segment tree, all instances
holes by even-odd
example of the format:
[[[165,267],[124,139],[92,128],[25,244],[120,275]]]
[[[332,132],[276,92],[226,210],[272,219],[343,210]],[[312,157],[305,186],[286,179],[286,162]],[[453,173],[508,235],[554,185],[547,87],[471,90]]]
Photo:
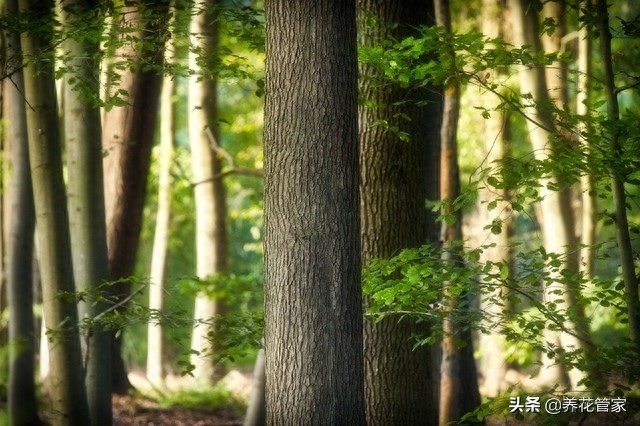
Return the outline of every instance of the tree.
[[[63,79],[64,134],[66,139],[66,153],[68,176],[69,227],[71,232],[72,254],[76,287],[78,291],[85,293],[85,302],[80,304],[80,317],[87,322],[87,328],[84,332],[86,369],[86,387],[92,424],[105,424],[111,422],[111,366],[110,337],[104,326],[99,323],[93,323],[93,319],[101,315],[108,307],[101,293],[105,291],[103,284],[108,279],[108,269],[102,164],[101,123],[99,104],[99,62],[101,22],[99,9],[92,2],[81,0],[64,0],[61,9],[61,21],[67,36],[63,44],[64,51],[63,64],[65,71]]]
[[[23,95],[24,85],[22,73],[19,69],[20,36],[17,31],[8,31],[5,35],[8,63],[11,68],[16,67],[17,71],[10,79],[5,79],[3,83],[3,96],[7,97],[9,109],[4,112],[11,125],[7,133],[11,142],[11,163],[12,167],[10,196],[11,210],[8,240],[6,269],[7,279],[7,301],[10,308],[9,314],[9,363],[8,404],[9,420],[11,424],[36,424],[38,420],[35,380],[35,341],[36,331],[33,310],[33,260],[35,217],[28,148],[26,113]],[[5,14],[17,13],[18,8],[17,0],[10,0],[5,3]]]
[[[169,247],[171,211],[172,183],[171,168],[174,157],[175,119],[175,107],[176,85],[175,76],[167,75],[164,79],[161,93],[160,114],[162,118],[160,125],[160,135],[158,183],[158,198],[155,228],[150,271],[149,309],[160,313],[163,307],[163,297],[165,290],[167,259]],[[148,322],[146,376],[151,383],[158,385],[162,383],[164,376],[162,360],[163,346],[163,338],[162,327],[157,317]],[[176,16],[170,25],[173,34],[168,40],[165,55],[166,61],[169,65],[176,57],[176,45],[177,33]]]
[[[265,126],[264,139],[265,161],[265,350],[267,424],[364,424],[362,353],[362,321],[359,230],[356,27],[354,1],[328,0],[296,2],[273,0],[266,3],[266,47]]]
[[[537,211],[538,221],[542,229],[543,245],[547,252],[559,254],[565,270],[574,271],[578,270],[576,257],[574,253],[575,243],[575,227],[569,189],[561,174],[554,173],[540,179],[540,192],[541,200]],[[552,104],[548,94],[544,67],[540,65],[523,67],[520,71],[520,84],[522,93],[529,94],[531,101],[522,108],[527,116],[527,125],[535,157],[540,161],[546,160],[552,155],[561,155],[562,149],[570,149],[569,145],[556,126],[551,112],[548,106]],[[580,349],[587,352],[591,350],[590,332],[586,323],[578,289],[570,285],[563,285],[560,277],[553,274],[545,285],[545,300],[556,304],[566,312],[572,311],[576,314],[568,318],[566,331],[559,333],[547,330],[547,339],[552,345],[560,347],[567,351]],[[519,0],[510,0],[509,5],[513,15],[514,38],[517,45],[529,45],[536,51],[541,51],[541,44],[538,32],[538,18],[534,10],[527,7],[526,2]],[[567,385],[576,387],[585,376],[583,372],[573,366],[565,365],[570,381]],[[565,377],[554,375],[549,379],[562,384]],[[541,378],[547,372],[552,370],[543,368]]]
[[[624,185],[624,181],[614,165],[611,169],[611,183],[616,231],[616,238],[619,248],[621,265],[630,331],[630,337],[636,348],[637,353],[640,353],[640,301],[638,289],[638,280],[635,269],[634,257],[629,230],[629,224],[627,213],[626,195]],[[600,35],[600,51],[603,67],[603,79],[607,108],[607,118],[611,123],[606,136],[609,142],[609,149],[614,158],[618,160],[622,158],[623,150],[619,134],[614,125],[620,121],[620,115],[613,69],[613,60],[611,52],[611,33],[609,26],[608,7],[606,1],[598,0],[596,4],[598,28]]]
[[[106,155],[104,159],[105,197],[109,270],[109,278],[113,283],[109,288],[111,293],[122,302],[131,292],[131,283],[129,279],[133,273],[142,222],[142,215],[146,192],[151,152],[155,134],[159,100],[162,82],[163,51],[167,34],[166,27],[169,14],[168,1],[136,0],[119,9],[113,20],[121,23],[127,31],[121,33],[118,47],[112,56],[125,62],[112,67],[111,81],[107,82],[108,91],[106,102],[116,105],[104,113],[102,143]],[[112,343],[112,369],[113,393],[126,393],[131,387],[121,353],[122,333],[115,331],[111,333]],[[128,41],[132,36],[136,44]]]
[[[420,246],[428,242],[437,243],[439,235],[434,216],[429,215],[425,207],[426,199],[437,200],[439,193],[439,136],[441,120],[440,95],[431,88],[411,91],[394,84],[389,88],[375,83],[381,79],[370,66],[362,65],[361,70],[361,92],[367,102],[359,107],[360,126],[361,204],[361,229],[363,264],[373,259],[390,257],[403,248]],[[364,326],[365,392],[368,424],[435,424],[438,420],[438,392],[434,390],[439,383],[437,350],[435,345],[414,348],[416,334],[425,337],[431,335],[428,322],[392,315],[380,320],[366,321]],[[372,46],[411,34],[412,27],[434,24],[433,1],[422,2],[417,9],[413,2],[371,1],[358,1],[361,45]],[[378,21],[368,25],[370,17]]]
[[[484,291],[481,295],[481,310],[487,314],[485,325],[491,332],[479,336],[481,356],[480,364],[484,379],[484,390],[488,396],[495,396],[504,388],[504,379],[507,368],[504,348],[505,342],[501,335],[495,331],[496,318],[503,315],[509,316],[512,309],[507,297],[504,304],[498,303],[500,294],[509,294],[509,289],[505,286],[496,285],[493,291]],[[484,245],[481,256],[484,262],[511,265],[511,238],[513,233],[512,214],[510,203],[510,187],[494,188],[486,185],[479,189],[478,209],[481,219],[479,226],[495,223],[500,223],[499,233],[487,232],[478,243]],[[501,108],[502,100],[487,92],[487,101],[482,103],[492,113],[484,122],[484,151],[486,155],[484,163],[491,167],[493,174],[500,174],[506,161],[511,156],[510,125],[510,113],[508,108]],[[505,37],[505,11],[501,9],[502,0],[482,0],[482,31],[485,36],[493,38]],[[492,69],[488,73],[498,80],[504,77],[504,70]],[[496,208],[491,210],[487,207],[497,197]],[[499,92],[503,95],[507,91],[503,89]]]
[[[190,31],[193,48],[189,55],[190,70],[196,71],[189,81],[189,128],[196,208],[196,275],[203,280],[211,279],[218,275],[223,276],[228,272],[228,249],[226,199],[224,183],[220,174],[222,169],[220,156],[215,149],[220,144],[217,96],[217,78],[219,15],[220,3],[216,0],[200,0],[195,2]],[[193,376],[206,383],[222,377],[223,367],[216,358],[216,346],[212,343],[219,328],[212,323],[219,320],[224,314],[226,309],[224,302],[218,299],[214,299],[205,291],[200,291],[196,297],[194,316],[196,323],[193,330],[191,347],[193,354],[190,361],[194,366]]]
[[[62,152],[59,132],[53,63],[54,48],[51,43],[53,18],[51,2],[20,0],[20,11],[27,13],[30,19],[29,31],[22,34],[21,43],[26,62],[24,70],[25,98],[27,113],[29,151],[36,217],[36,231],[42,283],[44,314],[50,351],[50,369],[48,381],[51,391],[55,425],[65,425],[89,424],[89,415],[84,383],[84,372],[81,353],[71,251],[67,205],[62,169]]]
[[[443,319],[442,356],[440,390],[439,424],[443,425],[460,420],[463,415],[474,410],[481,402],[478,384],[478,376],[474,356],[474,346],[469,322],[462,319],[469,310],[470,298],[468,290],[457,295],[456,283],[444,282],[444,290],[450,314]],[[442,220],[440,240],[443,244],[442,262],[452,269],[464,267],[458,244],[463,239],[462,226],[462,210],[455,207],[455,201],[461,194],[460,171],[458,160],[457,130],[460,111],[460,98],[461,86],[458,80],[446,87],[443,100],[443,114],[440,138],[441,145],[440,182],[440,199],[444,201],[442,212],[443,217],[449,215],[454,217],[454,222]],[[436,23],[448,33],[452,32],[449,0],[436,0],[435,5]],[[455,52],[451,51],[450,55],[455,62]]]

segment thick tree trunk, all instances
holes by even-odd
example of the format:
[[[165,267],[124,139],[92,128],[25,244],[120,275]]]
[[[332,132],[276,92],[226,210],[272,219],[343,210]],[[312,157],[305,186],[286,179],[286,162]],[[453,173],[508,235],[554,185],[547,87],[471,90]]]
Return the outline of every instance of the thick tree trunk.
[[[357,99],[357,74],[355,1],[327,0],[297,2],[274,0],[266,3],[266,46],[267,50],[265,124],[265,332],[267,424],[288,424],[314,425],[364,425],[362,354],[362,315],[359,230]]]
[[[191,69],[197,72],[189,81],[189,128],[193,173],[195,183],[196,221],[196,275],[202,280],[228,273],[228,248],[226,198],[224,183],[220,176],[221,168],[221,160],[215,149],[220,143],[218,127],[217,86],[218,34],[218,20],[220,4],[218,0],[197,0],[194,5],[197,13],[193,16],[191,24],[192,44],[200,49],[195,52],[191,52],[189,58]],[[223,301],[213,299],[203,291],[198,294],[195,301],[194,318],[196,322],[193,330],[191,348],[194,354],[190,359],[195,368],[193,373],[197,380],[208,383],[223,377],[224,367],[217,359],[218,345],[214,344],[211,339],[219,328],[214,324],[225,314],[226,308]]]
[[[80,317],[90,321],[108,308],[100,292],[107,291],[101,286],[108,278],[108,270],[102,162],[101,127],[100,111],[97,102],[99,95],[99,64],[97,57],[100,47],[98,30],[93,29],[94,37],[86,37],[92,29],[82,27],[91,14],[92,19],[99,19],[91,3],[85,0],[64,0],[61,9],[61,22],[70,35],[63,44],[65,51],[64,64],[68,69],[63,79],[64,131],[66,142],[68,181],[68,199],[74,273],[74,277],[77,289],[87,293],[86,301],[80,305]],[[91,325],[83,331],[86,376],[85,381],[92,425],[109,424],[112,418],[111,401],[111,368],[110,335],[100,323]],[[83,34],[83,39],[73,37],[79,32]]]
[[[70,295],[75,293],[66,197],[62,169],[62,153],[59,132],[53,64],[53,46],[44,34],[53,34],[42,29],[53,24],[52,2],[20,0],[20,10],[29,13],[33,21],[29,28],[38,28],[38,33],[23,33],[22,44],[23,53],[27,59],[39,58],[34,62],[28,62],[24,69],[25,99],[30,107],[27,112],[30,162],[36,214],[39,257],[42,277],[44,316],[47,326],[50,357],[50,372],[48,376],[48,385],[51,393],[54,425],[72,425],[89,424],[89,414],[84,382],[84,372],[79,338],[78,319],[75,297],[60,297],[61,292]]]
[[[562,269],[577,271],[577,261],[574,251],[576,245],[574,220],[570,194],[563,183],[560,175],[540,179],[540,194],[542,198],[537,211],[543,238],[543,245],[547,252],[559,254],[564,263]],[[569,147],[552,140],[551,136],[559,134],[554,124],[551,112],[542,105],[549,104],[550,100],[547,90],[544,66],[527,66],[520,70],[520,84],[522,93],[530,93],[537,105],[525,107],[525,112],[529,118],[527,122],[530,138],[536,159],[543,161]],[[568,332],[555,333],[548,331],[546,335],[547,340],[568,350],[581,348],[586,355],[591,349],[589,327],[585,322],[579,298],[579,290],[570,285],[566,286],[561,283],[562,277],[557,274],[551,274],[550,278],[555,282],[545,284],[545,300],[558,302],[557,307],[565,312],[574,311],[572,318],[568,318],[566,325]],[[538,19],[534,9],[528,7],[525,0],[508,0],[513,16],[515,45],[531,45],[534,50],[541,51],[541,44],[538,32]],[[575,387],[585,376],[584,372],[574,368],[568,368],[563,372],[569,375],[568,385]],[[564,378],[555,374],[548,377],[550,382],[563,383]],[[543,368],[540,374],[542,380],[546,380],[545,374],[556,369],[548,362],[550,369]],[[558,290],[564,295],[562,300],[558,300]],[[554,191],[549,187],[560,188]]]
[[[138,0],[135,4],[122,8],[119,19],[139,30],[134,34],[141,42],[142,49],[135,52],[132,43],[125,43],[114,53],[117,58],[128,58],[131,62],[127,71],[118,71],[120,79],[117,87],[110,87],[111,94],[121,89],[126,91],[127,106],[115,106],[104,114],[102,142],[106,154],[104,161],[107,237],[110,280],[116,282],[110,288],[111,294],[123,300],[131,291],[131,284],[128,278],[133,274],[137,249],[139,241],[151,153],[155,134],[159,100],[162,82],[162,74],[159,70],[163,62],[164,40],[166,36],[166,25],[169,14],[168,1]],[[112,369],[113,393],[126,393],[131,387],[121,353],[122,334],[114,331],[112,335]],[[150,66],[142,66],[143,61]]]
[[[425,206],[425,199],[438,199],[439,163],[440,99],[423,90],[417,94],[398,88],[379,89],[371,85],[370,78],[378,78],[369,67],[361,67],[361,93],[377,106],[371,107],[360,106],[361,219],[361,228],[363,263],[375,258],[391,257],[403,248],[420,246],[428,242],[436,242],[439,236],[434,218],[429,216]],[[416,424],[438,424],[438,350],[436,345],[413,348],[415,335],[426,336],[430,334],[429,324],[408,318],[390,316],[378,322],[364,322],[365,388],[367,423],[371,425]],[[414,2],[371,1],[361,0],[358,4],[361,43],[368,45],[376,44],[391,36],[401,37],[411,33],[410,26],[434,24],[433,2],[422,2],[417,9]],[[395,133],[376,124],[380,120],[385,120],[410,134],[410,141],[403,141]],[[381,21],[373,26],[366,26],[367,18],[370,14]],[[416,106],[415,101],[432,101],[427,107]],[[408,101],[404,106],[393,106],[398,101]],[[402,114],[409,116],[410,120],[397,119]],[[391,24],[400,23],[396,30]]]
[[[3,110],[4,116],[10,123],[5,141],[10,138],[11,150],[11,176],[10,205],[11,213],[8,240],[6,269],[7,279],[7,300],[9,308],[9,362],[8,409],[10,425],[38,424],[38,416],[35,383],[35,349],[36,333],[33,309],[32,275],[35,221],[33,194],[31,180],[28,147],[26,113],[23,94],[24,88],[22,72],[18,71],[11,78],[3,81],[3,95],[9,108]],[[18,32],[12,32],[5,35],[7,57],[12,58],[20,52],[20,40]],[[16,13],[18,9],[17,0],[8,0],[5,4],[6,14]]]

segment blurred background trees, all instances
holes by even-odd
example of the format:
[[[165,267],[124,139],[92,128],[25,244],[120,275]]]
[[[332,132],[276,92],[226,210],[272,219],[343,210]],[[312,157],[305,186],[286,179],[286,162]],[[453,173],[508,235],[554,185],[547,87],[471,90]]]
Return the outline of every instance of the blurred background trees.
[[[591,1],[481,0],[436,2],[450,12],[451,22],[436,20],[434,4],[357,1],[359,104],[344,106],[359,117],[361,251],[351,250],[344,258],[362,259],[364,304],[364,395],[368,422],[413,424],[426,420],[454,421],[479,404],[461,407],[478,387],[483,398],[474,418],[503,413],[508,392],[582,391],[633,396],[638,382],[638,268],[640,132],[638,114],[640,6],[629,0],[608,5]],[[274,67],[265,84],[264,1],[138,1],[126,2],[5,2],[1,24],[4,32],[2,134],[3,166],[2,307],[5,311],[0,389],[14,423],[34,415],[36,380],[34,373],[39,329],[44,314],[51,366],[45,383],[54,411],[44,416],[62,425],[61,413],[95,417],[110,404],[104,374],[110,374],[114,393],[128,393],[137,370],[148,376],[160,396],[181,373],[187,383],[211,390],[227,371],[250,373],[261,345],[263,326],[263,104],[271,83],[294,84],[278,78],[289,69]],[[343,177],[328,173],[325,181],[303,191],[310,174],[279,175],[292,165],[289,157],[271,168],[266,179],[283,179],[304,197],[346,185]],[[477,378],[460,379],[458,357],[473,355],[480,371]],[[275,401],[296,386],[272,386],[266,379],[267,400]],[[292,147],[272,135],[272,160]],[[459,100],[459,119],[447,119],[450,99]],[[309,153],[330,148],[308,135]],[[292,302],[301,313],[310,308],[299,299],[285,299],[280,309]],[[320,196],[311,211],[318,213],[331,206]],[[332,83],[339,71],[315,66]],[[312,114],[298,111],[300,123],[310,123]],[[295,219],[297,209],[286,206],[282,214]],[[281,224],[271,230],[272,237],[287,233]],[[302,88],[323,88],[313,77]],[[272,286],[271,302],[285,293]],[[271,187],[267,202],[281,195]],[[324,155],[337,161],[339,148]],[[38,224],[34,241],[33,203]],[[272,113],[270,126],[282,125]]]

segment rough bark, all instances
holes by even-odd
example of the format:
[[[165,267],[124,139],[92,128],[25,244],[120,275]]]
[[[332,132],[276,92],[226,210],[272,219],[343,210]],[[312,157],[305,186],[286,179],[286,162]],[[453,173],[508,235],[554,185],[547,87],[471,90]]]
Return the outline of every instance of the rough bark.
[[[34,201],[31,181],[28,148],[26,113],[23,95],[24,87],[22,72],[18,71],[8,80],[4,80],[3,87],[7,108],[3,110],[6,119],[11,123],[9,128],[4,127],[7,132],[5,141],[9,138],[11,146],[11,172],[10,211],[6,269],[7,279],[7,301],[9,308],[9,372],[7,408],[10,424],[18,425],[39,423],[35,384],[35,350],[36,332],[33,311],[32,270],[35,223]],[[20,51],[20,39],[18,33],[12,32],[5,35],[7,58],[14,58]],[[9,14],[18,12],[18,0],[8,0],[5,4],[5,13]]]
[[[376,106],[359,108],[361,185],[361,231],[363,263],[375,258],[391,257],[403,248],[420,246],[428,242],[437,242],[439,230],[425,208],[425,201],[438,199],[439,166],[440,98],[431,91],[412,92],[396,87],[381,89],[372,85],[370,78],[375,77],[373,68],[361,66],[361,94]],[[438,371],[437,346],[425,346],[414,349],[413,335],[427,336],[431,333],[429,324],[408,318],[390,316],[379,322],[364,322],[365,388],[367,423],[371,425],[412,424],[438,424]],[[411,26],[434,24],[433,1],[421,2],[418,8],[414,2],[371,1],[361,0],[358,4],[361,43],[372,46],[391,36],[401,37],[411,33]],[[410,141],[403,141],[392,131],[375,124],[380,120],[385,120],[410,134]],[[375,26],[365,26],[369,13],[380,21]],[[417,106],[416,101],[432,101],[428,106]],[[406,114],[411,120],[398,119],[398,113]],[[410,101],[402,106],[393,106],[397,101]],[[394,28],[394,22],[401,25]]]
[[[89,321],[83,332],[85,368],[86,372],[85,381],[92,425],[109,424],[112,418],[111,401],[111,361],[109,332],[99,323],[91,323],[92,319],[100,315],[108,306],[102,301],[103,284],[108,278],[107,250],[103,182],[100,110],[97,101],[99,94],[99,44],[100,18],[94,4],[85,0],[66,0],[61,3],[61,22],[65,31],[70,35],[63,44],[65,50],[64,65],[68,68],[63,79],[64,133],[66,138],[69,220],[71,235],[74,276],[77,290],[87,293],[85,302],[80,304],[80,317]],[[95,27],[83,27],[89,21],[94,19]],[[81,39],[75,36],[79,31],[84,35]],[[93,30],[95,37],[86,37]]]
[[[616,231],[616,238],[618,243],[622,273],[625,289],[625,296],[628,314],[631,340],[636,345],[636,349],[640,354],[640,301],[638,287],[638,279],[635,272],[634,257],[629,230],[629,225],[626,207],[626,197],[623,179],[615,168],[616,162],[612,162],[611,178],[614,206],[614,212]],[[597,0],[598,27],[600,34],[600,49],[603,71],[603,82],[607,106],[607,117],[613,123],[620,121],[620,116],[613,70],[613,58],[611,52],[611,33],[609,27],[608,7],[605,0]],[[612,131],[606,135],[609,140],[609,149],[614,158],[621,158],[624,149],[616,132]]]
[[[274,0],[266,3],[266,84],[264,144],[265,150],[265,351],[267,423],[311,425],[364,424],[362,353],[362,315],[359,230],[357,99],[357,75],[355,1],[327,0],[297,2]]]
[[[574,251],[576,242],[574,220],[570,194],[560,175],[554,175],[540,179],[540,195],[542,199],[537,210],[538,219],[542,231],[543,245],[547,252],[560,254],[563,263],[562,268],[574,271],[578,269]],[[521,93],[530,93],[537,104],[525,107],[530,138],[536,159],[544,161],[552,155],[559,155],[562,149],[569,149],[560,140],[564,142],[555,126],[551,112],[544,105],[550,105],[550,99],[548,94],[544,67],[537,65],[530,65],[519,71]],[[553,282],[545,283],[545,300],[558,302],[557,307],[565,312],[574,311],[572,318],[567,318],[566,331],[559,333],[548,331],[545,337],[548,341],[565,349],[582,349],[585,354],[591,350],[589,327],[584,320],[578,289],[561,283],[562,278],[555,274],[550,274]],[[530,45],[534,50],[541,51],[541,44],[538,32],[538,18],[533,9],[529,8],[524,0],[509,0],[509,5],[513,13],[514,38],[516,45]],[[575,387],[585,376],[583,371],[562,365],[564,374],[549,374],[548,380],[558,383],[565,383],[564,373],[569,375],[567,385]],[[540,375],[541,380],[547,380],[546,374],[555,370],[555,366],[543,361],[543,368]],[[562,299],[558,299],[557,291],[564,295]],[[555,191],[549,187],[560,188]]]
[[[125,91],[124,100],[128,103],[124,106],[115,106],[104,114],[102,142],[106,155],[104,159],[105,193],[109,276],[113,283],[110,288],[111,293],[122,300],[132,291],[129,279],[133,274],[137,249],[139,241],[151,153],[154,139],[162,77],[161,71],[167,20],[169,15],[168,0],[138,0],[122,8],[118,18],[125,24],[137,29],[132,35],[142,42],[137,50],[132,43],[125,43],[115,51],[114,57],[129,59],[128,69],[113,71],[119,75],[118,85],[109,88],[111,94],[121,89]],[[131,387],[121,353],[122,333],[112,332],[112,390],[116,393],[126,393]]]
[[[444,283],[444,292],[448,302],[448,308],[451,313],[444,319],[443,328],[442,356],[440,387],[439,425],[444,425],[458,421],[465,414],[474,410],[481,402],[478,384],[478,378],[474,355],[474,346],[470,327],[465,327],[464,315],[469,309],[469,297],[466,291],[457,296],[448,289],[457,283]],[[460,83],[455,83],[445,89],[443,101],[443,115],[440,136],[441,143],[440,184],[440,199],[454,201],[461,194],[460,173],[458,162],[457,132],[460,109]],[[460,268],[461,257],[450,243],[462,241],[462,212],[451,204],[446,204],[442,211],[444,215],[451,214],[455,216],[455,223],[451,224],[442,220],[440,240],[443,244],[442,260],[450,268]],[[435,3],[436,23],[448,32],[452,32],[449,0],[437,0]],[[450,55],[455,58],[455,52],[451,51]]]
[[[89,413],[85,389],[76,304],[66,196],[62,170],[62,154],[59,131],[53,63],[53,46],[47,36],[52,36],[50,31],[24,32],[20,42],[26,59],[39,58],[35,61],[29,61],[24,69],[25,99],[29,106],[27,111],[29,150],[37,226],[38,247],[42,282],[44,315],[47,326],[50,358],[50,368],[48,383],[52,400],[53,424],[58,425],[70,425],[89,424]],[[29,28],[42,29],[53,23],[52,2],[20,0],[20,11],[28,12],[33,20]]]
[[[221,168],[221,158],[214,149],[220,144],[218,125],[217,87],[218,33],[218,18],[220,3],[216,0],[197,0],[194,5],[196,12],[191,23],[192,44],[200,50],[191,52],[189,58],[190,68],[197,72],[189,81],[189,128],[196,209],[196,275],[203,280],[228,273],[228,246],[226,200],[226,193],[223,180],[220,176]],[[209,383],[224,376],[224,367],[217,359],[218,346],[212,340],[219,329],[215,323],[225,314],[226,308],[223,301],[213,299],[203,291],[198,294],[195,302],[194,315],[195,323],[192,336],[191,348],[194,353],[190,359],[194,367],[193,375],[200,381]]]

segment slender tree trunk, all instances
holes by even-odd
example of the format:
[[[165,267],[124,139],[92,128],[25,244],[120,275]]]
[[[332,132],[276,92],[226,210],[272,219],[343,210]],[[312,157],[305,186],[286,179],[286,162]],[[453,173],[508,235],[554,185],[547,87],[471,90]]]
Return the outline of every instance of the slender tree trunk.
[[[289,424],[312,425],[364,424],[362,353],[362,313],[358,206],[357,73],[355,1],[327,0],[297,2],[274,0],[266,3],[266,32],[265,167],[265,351],[267,424]]]
[[[505,388],[505,375],[507,371],[507,363],[505,357],[505,341],[496,326],[496,319],[510,312],[512,308],[508,301],[501,303],[496,302],[504,299],[499,295],[510,293],[508,289],[496,283],[493,289],[482,291],[480,308],[486,315],[485,327],[492,329],[491,333],[479,335],[481,357],[479,363],[484,379],[484,394],[494,397]],[[485,187],[479,190],[478,209],[482,227],[496,220],[501,222],[502,228],[498,234],[489,233],[482,236],[481,244],[485,246],[482,252],[481,262],[487,263],[511,265],[512,259],[510,248],[513,229],[510,205],[510,194],[508,188],[497,189]],[[488,93],[484,106],[493,111],[488,119],[484,120],[484,151],[481,155],[485,157],[484,164],[494,168],[490,172],[497,175],[500,173],[501,161],[511,156],[509,116],[509,111],[498,106],[502,102],[492,94]],[[484,35],[493,38],[506,37],[504,0],[483,0],[482,9],[482,30]],[[504,78],[499,69],[489,72],[497,79]],[[487,204],[496,199],[498,201],[495,209],[488,211]]]
[[[427,90],[416,94],[398,87],[380,89],[371,84],[371,79],[379,78],[370,67],[362,66],[360,70],[361,78],[361,93],[376,106],[359,108],[361,149],[360,154],[361,176],[361,230],[363,261],[393,256],[401,249],[436,242],[439,235],[434,218],[429,216],[425,206],[425,199],[438,199],[439,148],[440,112],[433,109],[441,104]],[[390,316],[378,322],[366,321],[364,327],[365,386],[367,423],[371,425],[414,424],[436,424],[438,420],[438,374],[437,345],[414,348],[413,335],[428,336],[431,325],[408,318]],[[414,2],[371,1],[361,0],[358,5],[361,44],[374,45],[392,36],[399,37],[409,35],[414,26],[434,24],[433,1],[421,2],[418,8]],[[410,134],[410,141],[403,141],[394,132],[375,124],[387,119],[390,127],[396,126]],[[381,22],[371,26],[366,24],[371,15]],[[416,101],[431,101],[428,107],[417,106]],[[393,106],[398,101],[410,101],[402,106]],[[405,113],[411,120],[397,119]]]
[[[623,179],[615,168],[616,163],[614,160],[611,174],[616,232],[616,237],[620,253],[620,258],[629,322],[631,340],[636,345],[636,349],[640,354],[640,301],[638,287],[638,279],[635,272],[634,255],[631,243],[626,207],[626,197]],[[607,104],[607,115],[610,122],[615,123],[620,120],[620,116],[613,70],[613,58],[611,54],[611,33],[609,27],[608,7],[605,0],[597,0],[598,27],[600,34],[600,48],[603,70],[603,82]],[[612,131],[606,135],[609,140],[609,151],[617,159],[621,158],[624,150],[617,133]]]
[[[582,201],[581,234],[580,269],[588,280],[593,278],[595,266],[595,247],[597,232],[597,200],[595,192],[596,187],[594,177],[589,166],[581,179]],[[578,92],[576,96],[576,113],[586,120],[590,113],[591,92],[590,83],[592,70],[591,57],[591,39],[588,34],[588,29],[585,25],[579,32],[578,59]],[[587,157],[591,156],[593,149],[589,140],[585,140]],[[592,8],[591,0],[583,0],[580,6],[586,10]],[[586,123],[577,129],[582,132],[589,130]]]
[[[470,327],[466,327],[465,314],[469,309],[468,291],[456,296],[449,288],[457,283],[445,283],[444,288],[450,314],[444,319],[443,330],[442,357],[440,387],[439,424],[444,425],[458,421],[465,413],[473,411],[481,402],[478,384],[478,378],[474,355],[474,347]],[[458,164],[457,132],[460,107],[460,85],[457,83],[446,88],[443,100],[443,116],[441,130],[440,196],[442,200],[455,200],[460,194],[460,172]],[[442,221],[440,240],[443,244],[442,260],[450,268],[459,268],[462,260],[454,243],[463,240],[462,227],[462,212],[451,204],[445,204],[442,214],[454,214],[456,221],[452,224],[446,221]],[[449,0],[437,0],[435,4],[436,22],[448,32],[452,32]],[[455,52],[449,54],[454,58]]]
[[[253,385],[250,398],[246,416],[243,425],[246,426],[263,426],[266,422],[266,412],[265,389],[265,370],[264,349],[260,349],[256,361],[253,374]]]
[[[35,386],[35,350],[36,332],[33,311],[33,248],[35,225],[35,217],[28,148],[26,113],[24,99],[24,85],[22,71],[17,71],[10,80],[4,80],[3,86],[8,108],[3,110],[4,118],[11,122],[7,135],[11,143],[11,159],[12,171],[11,175],[10,206],[11,210],[6,268],[7,280],[7,300],[9,308],[9,363],[8,408],[10,425],[36,424],[39,422]],[[15,31],[5,35],[7,57],[11,59],[10,65],[12,69],[18,54],[21,50],[19,34]],[[5,11],[7,15],[18,12],[18,0],[8,0],[5,4]]]
[[[90,321],[101,314],[108,307],[100,293],[106,291],[102,285],[108,279],[108,267],[103,182],[100,110],[97,101],[99,97],[99,36],[101,29],[98,12],[90,2],[85,0],[63,0],[61,7],[61,22],[69,36],[63,44],[65,49],[64,64],[68,69],[64,76],[64,89],[63,96],[68,178],[68,199],[74,273],[74,277],[77,289],[87,293],[86,303],[80,304],[80,317]],[[111,423],[112,414],[111,403],[111,358],[109,333],[102,325],[89,323],[88,328],[84,330],[85,349],[86,387],[92,425]],[[83,25],[90,19],[95,20],[95,27],[89,29]],[[82,32],[82,40],[75,35]],[[93,31],[93,37],[88,36]]]
[[[189,83],[189,127],[193,173],[195,182],[196,222],[196,275],[203,280],[228,273],[228,248],[226,198],[224,183],[220,176],[221,168],[221,160],[214,148],[220,144],[218,125],[217,88],[218,34],[218,21],[220,2],[216,0],[197,0],[194,6],[197,12],[192,18],[190,33],[193,38],[192,44],[201,50],[189,53],[190,69],[197,71]],[[193,330],[191,348],[193,352],[191,362],[195,367],[193,374],[198,380],[209,383],[222,377],[224,373],[224,367],[217,359],[218,345],[211,341],[219,329],[214,323],[224,316],[226,309],[224,301],[213,299],[203,291],[196,296],[194,314],[195,324]]]
[[[28,62],[24,69],[25,99],[28,104],[27,111],[29,150],[36,214],[39,257],[42,277],[44,316],[48,329],[48,339],[50,351],[50,369],[48,383],[51,394],[55,425],[71,425],[90,424],[88,407],[84,383],[84,373],[80,346],[77,309],[74,297],[61,297],[59,293],[75,295],[67,206],[62,170],[62,154],[59,132],[53,64],[53,46],[48,38],[53,32],[41,31],[53,23],[52,2],[20,0],[20,10],[28,13],[33,20],[29,28],[40,29],[37,33],[24,33],[21,42],[24,55],[28,59],[39,58],[33,62]]]
[[[175,120],[175,108],[176,82],[174,76],[165,76],[161,93],[161,118],[160,129],[158,203],[150,273],[149,302],[149,309],[161,312],[163,307],[163,296],[165,291],[166,269],[169,242],[172,192],[171,187],[172,183],[171,170],[174,154]],[[162,365],[163,337],[162,327],[159,320],[152,320],[148,323],[146,375],[149,381],[155,385],[163,384],[164,374]],[[175,34],[177,30],[174,17],[173,21],[170,25],[173,34],[168,41],[166,51],[166,62],[172,62],[175,55]]]
[[[577,271],[576,257],[573,253],[575,246],[575,228],[570,194],[560,175],[540,179],[540,194],[542,198],[537,212],[543,236],[543,245],[547,252],[559,254],[563,262],[562,269]],[[556,128],[550,111],[544,105],[550,103],[543,66],[526,66],[519,72],[522,93],[530,93],[537,105],[524,107],[529,119],[527,123],[531,141],[536,159],[545,161],[551,155],[559,155],[562,149],[570,149],[551,138],[551,136],[560,136]],[[567,331],[559,333],[547,332],[546,339],[567,349],[582,349],[585,355],[592,350],[589,331],[579,299],[579,290],[570,285],[562,285],[562,277],[558,274],[551,274],[552,283],[546,283],[544,296],[546,301],[560,302],[556,305],[565,312],[574,312],[566,323]],[[537,17],[534,10],[528,7],[525,0],[510,0],[509,4],[513,14],[515,45],[530,45],[535,50],[541,50]],[[563,372],[569,375],[569,386],[576,387],[585,376],[584,372],[574,368],[569,368]],[[548,380],[562,383],[564,379],[555,375]],[[544,367],[539,377],[544,380],[547,371]],[[564,295],[560,301],[557,292]],[[554,191],[549,187],[560,188]]]
[[[106,155],[104,160],[107,237],[110,280],[116,282],[109,287],[112,294],[123,300],[131,291],[131,283],[128,278],[133,274],[137,249],[139,241],[151,153],[155,134],[159,100],[163,77],[159,69],[162,65],[167,20],[169,16],[168,0],[138,0],[120,9],[120,20],[136,29],[134,36],[142,42],[137,52],[132,43],[124,43],[115,53],[116,57],[130,60],[127,70],[116,71],[119,75],[119,85],[110,88],[110,95],[124,89],[127,105],[114,107],[104,114],[102,142]],[[131,387],[121,353],[122,334],[115,331],[111,333],[112,343],[112,391],[120,394],[127,392]]]

